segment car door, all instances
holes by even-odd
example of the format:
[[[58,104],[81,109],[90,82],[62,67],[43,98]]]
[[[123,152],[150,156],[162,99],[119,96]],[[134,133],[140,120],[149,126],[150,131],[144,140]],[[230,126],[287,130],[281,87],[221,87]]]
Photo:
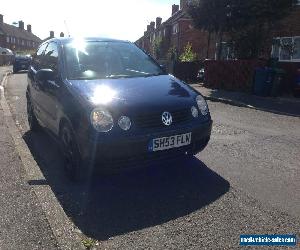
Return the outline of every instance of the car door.
[[[37,118],[42,125],[43,125],[44,120],[42,116],[41,108],[42,102],[41,104],[42,99],[41,97],[43,89],[42,89],[40,84],[39,83],[36,78],[36,73],[42,68],[44,53],[48,43],[43,43],[38,49],[36,53],[33,58],[32,62],[29,68],[28,73],[29,88],[31,101],[34,107],[34,111]]]
[[[56,42],[50,42],[45,50],[44,57],[42,65],[43,69],[51,69],[54,73],[54,79],[50,80],[46,80],[40,83],[42,86],[43,91],[41,92],[42,104],[42,108],[43,116],[45,119],[45,126],[53,132],[56,133],[57,126],[58,122],[58,112],[60,105],[58,101],[58,96],[62,82],[61,75],[61,71],[59,65],[59,48]]]

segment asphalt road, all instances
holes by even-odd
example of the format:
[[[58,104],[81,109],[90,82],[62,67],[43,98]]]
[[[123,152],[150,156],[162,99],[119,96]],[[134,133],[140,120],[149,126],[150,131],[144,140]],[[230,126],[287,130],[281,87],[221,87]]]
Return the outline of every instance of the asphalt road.
[[[27,144],[46,178],[46,181],[35,181],[29,185],[50,185],[64,210],[78,228],[87,236],[98,240],[102,249],[197,249],[204,248],[221,249],[238,248],[240,234],[299,234],[300,194],[300,119],[217,103],[209,103],[214,122],[213,135],[208,147],[193,160],[174,163],[167,166],[154,166],[150,168],[111,176],[96,176],[89,186],[83,187],[74,186],[64,175],[61,156],[53,139],[42,132],[34,134],[28,131],[26,116],[25,90],[27,85],[26,74],[16,74],[11,76],[6,87],[6,95],[16,122]]]

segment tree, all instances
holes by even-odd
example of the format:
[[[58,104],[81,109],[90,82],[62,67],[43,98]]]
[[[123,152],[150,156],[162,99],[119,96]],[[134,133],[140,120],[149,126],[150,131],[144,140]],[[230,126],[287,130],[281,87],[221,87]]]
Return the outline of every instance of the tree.
[[[289,14],[297,0],[194,0],[189,9],[189,13],[193,20],[196,28],[207,31],[209,33],[208,40],[210,40],[210,34],[213,33],[217,34],[219,38],[219,48],[218,55],[221,55],[223,36],[225,32],[230,39],[231,43],[235,45],[235,51],[238,58],[258,58],[266,40],[270,39],[270,31],[276,23]]]
[[[172,61],[173,62],[177,60],[178,56],[177,50],[175,46],[171,46],[173,47],[170,47],[168,51],[167,56],[168,61]]]
[[[162,50],[162,42],[163,42],[161,37],[158,37],[153,41],[152,46],[152,52],[153,56],[157,59],[160,59],[161,58]]]
[[[192,45],[189,43],[185,46],[184,51],[180,56],[179,58],[181,62],[190,62],[195,61],[197,57],[196,53],[194,53],[192,49]]]
[[[266,41],[271,41],[270,32],[278,22],[288,15],[292,9],[293,5],[296,1],[294,0],[249,0],[245,1],[239,0],[231,0],[229,5],[230,7],[230,18],[228,23],[229,31],[229,35],[232,41],[235,45],[235,52],[238,58],[258,58],[264,49],[264,46],[267,44]]]
[[[211,34],[214,33],[218,35],[219,39],[219,44],[222,45],[223,36],[224,32],[228,29],[227,25],[228,13],[228,0],[193,0],[189,6],[189,10],[188,11],[193,20],[195,28],[204,31],[208,31],[207,52],[207,59],[209,56],[209,50],[210,46]],[[220,54],[222,48],[219,45],[219,50],[218,54]]]

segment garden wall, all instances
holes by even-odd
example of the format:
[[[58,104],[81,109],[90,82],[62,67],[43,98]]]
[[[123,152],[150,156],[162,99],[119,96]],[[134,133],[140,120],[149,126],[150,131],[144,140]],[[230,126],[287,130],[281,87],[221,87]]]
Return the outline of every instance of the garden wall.
[[[0,55],[0,66],[6,65],[10,65],[11,64],[13,60],[13,56],[7,55]]]
[[[253,81],[254,77],[255,70],[256,68],[265,66],[267,64],[263,61],[255,60],[239,60],[225,61],[207,60],[204,62],[205,70],[205,86],[210,88],[230,90],[248,92],[252,92]]]

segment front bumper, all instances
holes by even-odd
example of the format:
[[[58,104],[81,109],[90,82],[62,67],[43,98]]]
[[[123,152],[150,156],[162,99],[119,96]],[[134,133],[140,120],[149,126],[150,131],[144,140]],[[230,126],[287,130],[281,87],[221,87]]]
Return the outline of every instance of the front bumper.
[[[14,70],[16,71],[23,70],[27,70],[29,68],[30,64],[29,62],[17,62],[19,63],[15,63],[13,66]]]
[[[186,155],[194,155],[202,151],[206,146],[210,139],[212,126],[212,122],[210,119],[209,121],[195,125],[189,126],[184,128],[158,132],[144,135],[125,137],[126,138],[114,137],[107,137],[96,140],[90,143],[88,154],[85,159],[94,164],[96,170],[98,168],[105,169],[110,169],[133,168],[142,167],[153,164],[184,157]],[[155,138],[165,137],[179,134],[183,134],[192,132],[192,141],[190,145],[185,146],[162,151],[152,152],[148,152],[148,146],[150,141]]]

